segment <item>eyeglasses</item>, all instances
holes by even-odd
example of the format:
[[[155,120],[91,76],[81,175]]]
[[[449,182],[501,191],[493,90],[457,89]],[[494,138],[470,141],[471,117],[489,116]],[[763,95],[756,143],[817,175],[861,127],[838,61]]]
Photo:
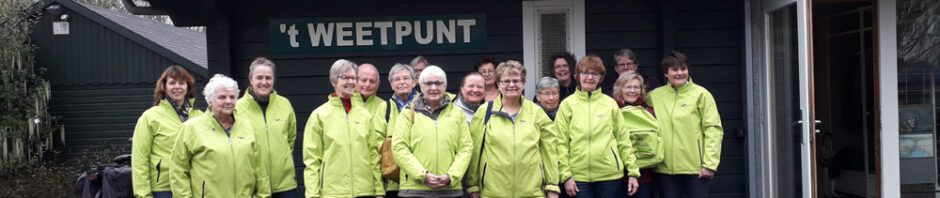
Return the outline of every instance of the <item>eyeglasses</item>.
[[[444,86],[444,82],[440,81],[433,81],[429,82],[425,82],[422,84],[428,87],[433,87],[437,86],[438,87],[442,87]]]
[[[521,84],[522,82],[521,80],[517,79],[513,79],[511,80],[500,80],[499,83],[507,85],[516,84]]]
[[[354,80],[358,80],[358,77],[354,76],[341,75],[338,79],[349,81]]]
[[[556,92],[541,93],[537,93],[538,95],[547,96],[557,97],[561,94],[560,93],[556,91]]]
[[[490,69],[488,70],[482,70],[478,72],[485,75],[486,74],[491,74],[495,73],[495,70],[494,69]]]
[[[624,66],[635,66],[638,64],[636,63],[625,63],[621,64],[617,64],[617,66],[623,67]]]
[[[594,72],[581,72],[580,75],[586,77],[600,77],[600,73]]]

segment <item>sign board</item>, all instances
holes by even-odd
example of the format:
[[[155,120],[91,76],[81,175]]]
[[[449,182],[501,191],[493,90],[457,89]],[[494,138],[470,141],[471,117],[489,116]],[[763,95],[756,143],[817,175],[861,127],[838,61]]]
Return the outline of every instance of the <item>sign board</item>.
[[[269,19],[269,46],[272,53],[337,52],[342,51],[388,50],[456,49],[477,48],[486,48],[486,23],[484,15],[438,15],[434,16],[403,16],[381,17],[335,18],[281,19]]]
[[[53,27],[53,35],[68,35],[69,33],[69,22],[65,21],[56,21],[52,23]]]

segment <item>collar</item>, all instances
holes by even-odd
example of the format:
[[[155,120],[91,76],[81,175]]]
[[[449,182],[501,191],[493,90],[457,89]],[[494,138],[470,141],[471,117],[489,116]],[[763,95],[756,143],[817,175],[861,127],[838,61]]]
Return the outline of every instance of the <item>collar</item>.
[[[465,110],[470,111],[475,111],[483,104],[472,104],[466,101],[462,95],[463,94],[456,96],[456,100],[454,100],[454,104],[459,107],[460,107]]]
[[[408,99],[403,101],[398,95],[393,93],[393,97],[392,97],[395,101],[397,103],[401,105],[410,103],[416,97],[414,96],[418,93],[416,91],[412,91],[409,95]]]
[[[581,90],[578,86],[575,90],[574,95],[580,98],[584,99],[588,99],[599,98],[598,95],[603,95],[601,86],[600,88],[599,86],[596,90],[588,92],[586,92]]]
[[[328,103],[331,105],[336,106],[343,107],[343,103],[341,98],[336,95],[335,93],[331,93],[328,97]],[[353,94],[350,98],[350,103],[352,107],[361,106],[363,106],[363,101],[361,95],[358,93],[353,93]]]
[[[422,111],[431,112],[429,111],[428,110],[429,106],[427,105],[427,101],[420,95],[419,95],[417,100],[414,101],[414,107],[418,112]],[[438,111],[443,109],[447,107],[451,100],[448,95],[444,94],[443,95],[440,104],[437,109],[430,111]]]

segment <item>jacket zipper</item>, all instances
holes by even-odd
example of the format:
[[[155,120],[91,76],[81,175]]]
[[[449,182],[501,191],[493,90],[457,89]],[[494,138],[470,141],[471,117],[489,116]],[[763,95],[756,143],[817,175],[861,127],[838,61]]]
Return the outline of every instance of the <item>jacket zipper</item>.
[[[235,153],[234,148],[233,142],[231,138],[231,134],[229,133],[227,133],[228,139],[230,146],[230,152],[232,156],[232,160],[234,181],[236,181],[238,181],[237,176],[236,161]],[[233,183],[233,188],[232,192],[234,193],[237,192],[237,184],[234,182]]]
[[[267,170],[270,183],[270,188],[272,192],[275,190],[274,185],[273,170],[273,163],[272,165],[273,157],[271,151],[270,133],[269,126],[266,115],[267,111],[268,110],[264,110],[260,112],[262,112],[262,116],[265,126],[265,130],[266,142],[268,158],[267,163],[268,163]],[[271,106],[270,102],[267,107]],[[258,104],[259,109],[260,111],[260,104]],[[269,103],[270,101],[270,94],[269,96]]]
[[[159,182],[160,180],[160,176],[161,172],[160,168],[162,163],[162,159],[160,159],[156,165],[157,173],[156,182]]]
[[[512,131],[512,137],[513,135],[512,141],[514,145],[516,142],[516,125],[515,120],[510,119],[510,120],[513,126]],[[515,186],[515,182],[510,182],[511,184],[511,196],[516,198],[515,193],[516,191]],[[512,163],[513,165],[512,169],[513,175],[512,179],[513,178],[517,178],[516,175],[516,164],[518,163]],[[517,159],[516,150],[516,146],[512,146],[513,154],[513,159]],[[518,116],[518,111],[517,114]]]
[[[352,161],[353,155],[352,147],[351,145],[353,144],[352,139],[350,128],[351,127],[349,123],[349,113],[351,112],[346,112],[346,124],[347,134],[346,132],[347,138],[347,144],[351,146],[348,147],[349,153],[349,158],[348,158],[350,166],[350,176],[354,176],[354,169],[352,165]],[[354,179],[350,179],[350,191],[351,195],[355,194],[355,181]],[[353,110],[351,106],[350,111]]]
[[[591,106],[591,99],[592,93],[587,91],[588,95],[588,113],[587,120],[589,121],[587,134],[588,134],[589,142],[588,147],[590,148],[592,144],[593,146],[592,135],[593,137],[592,132],[593,124],[590,117],[593,113]],[[589,156],[588,165],[588,181],[593,181],[592,174],[593,167],[591,161],[594,161],[591,158],[593,157],[592,153],[592,149],[586,149],[589,151],[588,156]]]
[[[676,105],[678,104],[678,94],[679,92],[678,87],[673,86],[673,87],[675,91],[673,105],[672,109],[671,109],[669,117],[675,116]],[[669,121],[672,131],[676,131],[675,125],[674,121]],[[675,141],[678,135],[673,134],[671,138],[671,142],[675,143],[677,141]],[[676,147],[671,147],[672,153],[676,153],[675,151]],[[667,155],[671,158],[675,158],[673,156]],[[668,170],[670,171],[674,171],[674,169],[672,170]]]

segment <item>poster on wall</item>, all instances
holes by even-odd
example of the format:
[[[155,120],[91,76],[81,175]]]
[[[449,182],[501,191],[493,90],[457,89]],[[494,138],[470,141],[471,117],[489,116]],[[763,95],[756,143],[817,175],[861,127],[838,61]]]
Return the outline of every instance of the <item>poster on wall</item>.
[[[919,104],[915,105],[900,105],[899,112],[899,128],[901,134],[905,134],[919,132],[926,132],[933,133],[934,125],[933,107],[928,104]]]
[[[900,135],[900,158],[928,158],[934,156],[933,141],[933,134],[909,134],[905,135]]]

